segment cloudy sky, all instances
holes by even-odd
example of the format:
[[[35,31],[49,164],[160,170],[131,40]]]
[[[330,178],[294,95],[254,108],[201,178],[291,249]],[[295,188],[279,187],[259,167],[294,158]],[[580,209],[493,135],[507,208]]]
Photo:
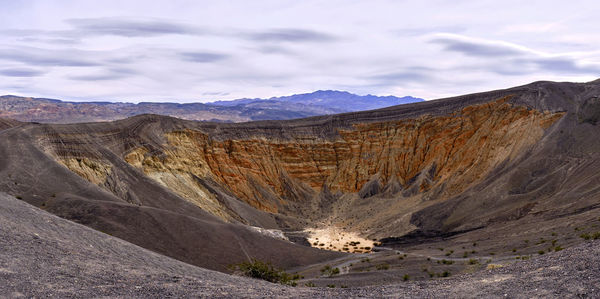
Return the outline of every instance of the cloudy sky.
[[[123,0],[117,1],[27,1],[0,0],[0,93],[83,101],[90,100],[205,102],[211,100],[286,95],[324,89],[344,90],[359,94],[409,95],[431,99],[524,84],[537,80],[590,81],[600,77],[600,6],[597,1],[465,1],[461,0],[449,1],[308,1],[174,1]]]

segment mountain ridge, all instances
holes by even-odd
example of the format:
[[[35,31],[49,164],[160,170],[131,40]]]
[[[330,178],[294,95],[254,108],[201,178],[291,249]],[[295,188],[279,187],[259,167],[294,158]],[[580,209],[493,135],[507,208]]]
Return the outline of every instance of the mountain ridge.
[[[283,97],[275,97],[268,99],[244,99],[206,103],[143,102],[136,103],[95,101],[91,102],[79,102],[63,101],[54,99],[22,97],[10,95],[0,96],[0,117],[15,119],[21,121],[52,123],[72,123],[106,121],[116,120],[142,114],[156,114],[176,117],[190,120],[228,122],[243,122],[257,120],[280,120],[373,109],[423,100],[411,97],[398,98],[393,96],[379,97],[370,95],[360,96],[338,91],[332,92],[324,91]],[[325,94],[326,102],[321,102]]]

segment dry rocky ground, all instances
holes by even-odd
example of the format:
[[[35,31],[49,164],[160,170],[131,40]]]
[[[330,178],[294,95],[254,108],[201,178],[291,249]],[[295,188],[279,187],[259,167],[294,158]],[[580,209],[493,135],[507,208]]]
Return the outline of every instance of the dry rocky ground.
[[[299,297],[348,298],[373,297],[408,298],[420,297],[433,298],[495,297],[522,298],[542,297],[559,298],[571,297],[582,298],[597,298],[600,294],[600,241],[590,241],[574,247],[496,269],[488,270],[438,280],[398,282],[388,285],[359,288],[327,288],[287,287],[247,278],[234,276],[200,268],[160,255],[78,224],[59,218],[4,194],[0,194],[0,297],[65,297],[86,298],[94,297],[153,298],[177,297],[246,298]]]

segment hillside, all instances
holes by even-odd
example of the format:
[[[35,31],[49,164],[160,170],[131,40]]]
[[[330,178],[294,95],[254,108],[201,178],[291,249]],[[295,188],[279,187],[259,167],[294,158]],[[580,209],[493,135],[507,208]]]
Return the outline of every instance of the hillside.
[[[120,297],[137,298],[160,297],[242,297],[249,298],[346,297],[361,298],[386,297],[403,298],[426,297],[433,298],[450,297],[532,297],[539,296],[562,297],[598,297],[600,288],[599,269],[600,244],[596,241],[533,260],[523,262],[503,268],[426,282],[403,282],[381,287],[339,289],[319,288],[285,287],[258,280],[229,275],[199,268],[160,255],[102,233],[57,217],[0,193],[0,297]]]

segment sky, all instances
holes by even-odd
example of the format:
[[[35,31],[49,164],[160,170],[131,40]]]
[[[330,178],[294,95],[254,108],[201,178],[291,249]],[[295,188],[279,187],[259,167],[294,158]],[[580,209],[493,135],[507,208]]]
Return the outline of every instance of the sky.
[[[160,1],[136,0],[70,1],[0,0],[0,93],[81,101],[151,101],[202,102],[242,98],[264,98],[331,89],[361,94],[412,96],[432,99],[515,86],[541,80],[586,82],[600,78],[600,1],[485,1],[425,1],[344,0],[318,1],[257,0],[249,1]]]

